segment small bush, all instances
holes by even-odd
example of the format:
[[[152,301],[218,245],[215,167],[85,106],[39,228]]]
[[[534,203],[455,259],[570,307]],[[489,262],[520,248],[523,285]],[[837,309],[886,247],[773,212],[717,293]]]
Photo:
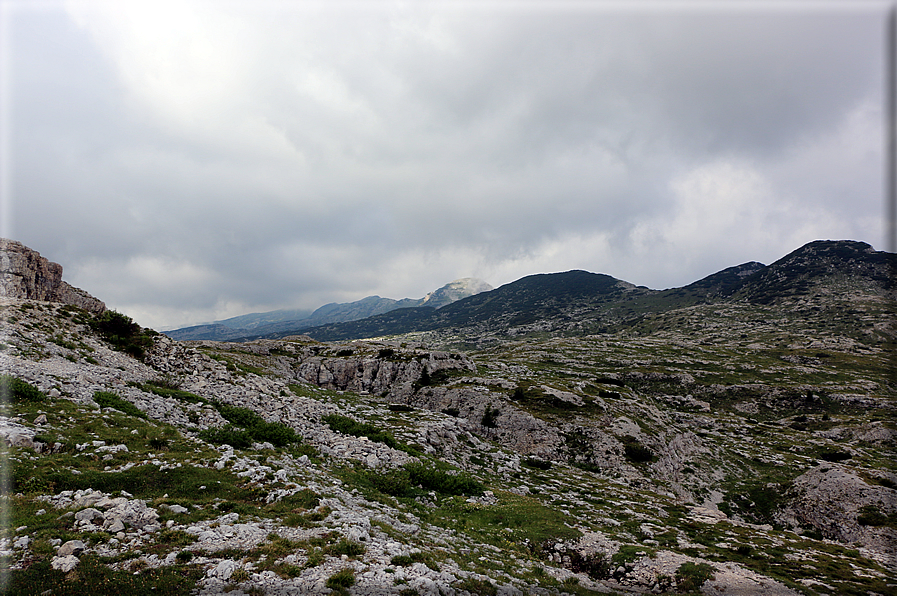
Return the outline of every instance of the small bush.
[[[243,582],[249,580],[251,576],[249,572],[245,568],[240,567],[240,568],[235,569],[230,577],[230,581],[237,583]]]
[[[523,466],[534,469],[544,470],[548,470],[552,468],[552,462],[544,460],[532,458],[528,458],[521,462]]]
[[[584,554],[573,550],[569,553],[570,557],[570,569],[576,573],[586,573],[592,580],[604,580],[611,577],[611,559],[606,555],[598,552],[589,554]]]
[[[194,536],[182,530],[174,529],[164,529],[156,535],[156,542],[159,544],[163,544],[177,546],[185,546],[193,543],[197,540]]]
[[[213,444],[227,444],[239,449],[245,449],[251,447],[253,440],[249,432],[229,424],[224,427],[204,429],[198,433],[199,438]]]
[[[411,492],[412,488],[410,476],[407,470],[401,469],[397,469],[386,472],[371,472],[368,476],[371,482],[376,489],[383,493],[398,497],[406,496]]]
[[[332,590],[338,591],[342,591],[350,587],[356,583],[354,569],[348,568],[335,573],[328,578],[326,582],[326,587]]]
[[[8,375],[0,375],[0,402],[5,403],[38,403],[48,400],[47,396],[35,387],[24,381],[15,377]]]
[[[405,465],[404,469],[408,472],[411,485],[421,485],[424,489],[452,495],[481,495],[485,489],[483,485],[466,474],[450,474],[443,470],[427,466],[419,462],[412,462]]]
[[[481,422],[483,427],[491,428],[495,428],[497,425],[497,419],[501,411],[497,409],[492,409],[491,404],[487,404],[482,417]]]
[[[183,564],[187,563],[192,560],[193,556],[194,556],[193,552],[189,551],[181,551],[176,554],[175,559],[177,563]]]
[[[101,408],[112,408],[120,411],[126,414],[140,418],[147,419],[147,415],[131,403],[127,401],[115,394],[110,392],[99,391],[94,394],[93,399]]]
[[[641,444],[633,437],[628,435],[623,438],[624,448],[624,457],[631,462],[636,463],[643,463],[653,461],[655,456],[651,449]]]
[[[460,415],[460,411],[458,408],[452,407],[448,407],[444,409],[443,408],[442,413],[453,417],[457,417]]]
[[[330,545],[326,548],[326,553],[333,556],[338,556],[345,555],[351,558],[364,554],[366,550],[365,546],[357,542],[351,541],[344,538],[337,543]]]
[[[152,345],[155,332],[151,330],[144,330],[128,316],[112,310],[108,310],[93,318],[89,326],[102,338],[109,343],[117,350],[124,352],[138,359],[142,359],[147,349]]]
[[[469,577],[461,581],[457,587],[459,591],[466,591],[479,596],[496,596],[498,591],[496,586],[491,581],[476,579]]]
[[[396,566],[408,566],[413,565],[414,561],[411,556],[407,555],[397,555],[392,557],[390,563]]]
[[[364,436],[373,441],[382,443],[392,448],[396,449],[407,450],[407,446],[405,446],[395,439],[392,434],[377,427],[371,424],[359,422],[351,418],[337,414],[333,414],[322,417],[322,421],[328,425],[334,431],[353,436]]]
[[[708,580],[713,579],[713,567],[706,563],[695,564],[690,562],[685,562],[677,570],[675,574],[677,585],[677,590],[689,592],[695,592],[699,591],[701,586]]]
[[[306,509],[312,509],[320,504],[320,495],[308,488],[304,488],[291,495],[285,496],[278,502],[281,506],[293,508]]]
[[[876,527],[889,525],[889,516],[880,511],[878,507],[874,505],[866,505],[860,509],[857,521],[860,525]]]
[[[404,404],[392,404],[388,406],[388,410],[395,412],[409,412],[414,411],[414,407]]]
[[[825,451],[820,454],[820,458],[828,462],[838,462],[847,460],[852,458],[852,456],[849,452],[841,451]]]
[[[283,447],[302,441],[291,427],[279,422],[267,422],[257,413],[247,408],[215,403],[215,407],[219,412],[230,424],[222,429],[218,429],[225,432],[212,432],[202,431],[199,437],[208,442],[218,444],[226,443],[238,448],[249,448],[253,441],[260,442],[268,442],[277,447]],[[241,427],[246,430],[240,430],[236,427]],[[239,445],[232,442],[237,441]]]

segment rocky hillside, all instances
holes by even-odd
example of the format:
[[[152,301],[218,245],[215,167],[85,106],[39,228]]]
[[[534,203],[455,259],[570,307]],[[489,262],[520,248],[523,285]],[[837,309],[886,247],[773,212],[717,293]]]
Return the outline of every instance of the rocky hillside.
[[[871,284],[846,293],[816,290],[775,301],[712,303],[690,300],[601,334],[533,333],[539,320],[519,322],[519,338],[491,337],[488,330],[468,342],[480,348],[463,353],[450,348],[464,340],[453,330],[347,343],[322,343],[305,336],[237,343],[179,342],[141,328],[119,313],[92,313],[60,302],[6,298],[1,304],[4,407],[0,418],[10,490],[3,495],[3,586],[9,594],[452,594],[897,594],[897,489],[894,385],[890,379],[893,330],[889,300]],[[706,287],[723,294],[751,275],[750,266]],[[610,295],[644,290],[585,275],[581,286],[598,283]],[[538,308],[552,308],[549,293]]]

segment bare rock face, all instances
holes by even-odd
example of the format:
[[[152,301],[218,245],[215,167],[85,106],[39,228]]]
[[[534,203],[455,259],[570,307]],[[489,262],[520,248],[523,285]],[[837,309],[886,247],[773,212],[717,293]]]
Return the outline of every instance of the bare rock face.
[[[882,518],[897,514],[897,490],[885,486],[869,484],[849,467],[837,464],[823,464],[794,479],[788,495],[790,503],[778,513],[779,521],[791,526],[809,526],[821,531],[825,537],[848,543],[855,543],[882,551],[891,557],[897,556],[897,531],[884,524],[878,524],[870,513],[877,512]]]
[[[62,266],[52,262],[17,241],[0,238],[0,297],[58,302],[79,307],[93,313],[103,313],[106,309],[105,304],[84,291],[70,285],[62,280]]]

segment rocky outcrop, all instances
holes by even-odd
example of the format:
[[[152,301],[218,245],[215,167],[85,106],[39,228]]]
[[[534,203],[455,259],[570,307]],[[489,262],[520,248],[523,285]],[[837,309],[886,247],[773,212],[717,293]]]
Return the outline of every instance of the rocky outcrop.
[[[73,305],[98,314],[106,310],[105,304],[84,291],[70,285],[62,280],[63,269],[61,265],[51,262],[37,252],[14,240],[0,239],[0,297],[57,302]]]
[[[893,561],[897,555],[897,532],[885,521],[897,514],[897,490],[886,486],[870,484],[845,465],[827,463],[816,467],[795,478],[787,495],[789,504],[778,513],[779,521],[794,527],[809,527],[821,532],[825,537],[847,543],[857,543],[884,553]],[[884,481],[893,487],[893,480],[889,475]]]

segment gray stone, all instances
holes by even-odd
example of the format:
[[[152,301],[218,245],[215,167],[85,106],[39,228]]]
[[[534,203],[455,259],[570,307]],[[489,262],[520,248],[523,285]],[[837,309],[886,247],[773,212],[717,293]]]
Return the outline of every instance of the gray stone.
[[[214,568],[209,570],[208,575],[215,578],[225,581],[229,579],[233,573],[239,566],[235,561],[226,559],[219,562]]]
[[[52,558],[51,565],[52,568],[66,573],[74,569],[79,564],[80,560],[75,555],[68,555],[64,556],[59,556]]]
[[[75,518],[76,522],[87,523],[93,523],[98,519],[100,524],[104,518],[104,514],[95,508],[90,507],[76,513]]]
[[[86,549],[86,545],[81,540],[70,540],[60,546],[57,550],[57,557],[65,557],[71,555],[78,556]]]

